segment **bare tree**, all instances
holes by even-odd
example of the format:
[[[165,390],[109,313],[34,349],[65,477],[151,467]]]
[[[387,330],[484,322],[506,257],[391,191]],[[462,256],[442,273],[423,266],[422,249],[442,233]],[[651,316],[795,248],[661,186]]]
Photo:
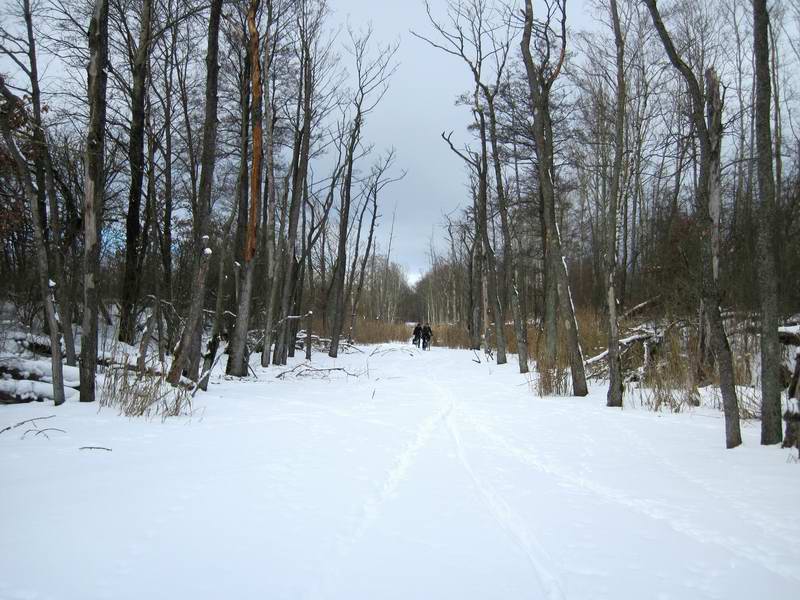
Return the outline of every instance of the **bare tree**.
[[[131,174],[126,221],[126,236],[125,259],[121,294],[119,336],[120,340],[130,344],[134,344],[136,305],[139,293],[143,260],[146,250],[146,242],[142,242],[141,237],[144,232],[141,223],[141,204],[143,189],[144,165],[145,106],[151,48],[152,16],[153,9],[152,0],[143,0],[140,18],[140,28],[138,42],[132,56],[131,117],[128,151],[128,158]]]
[[[769,38],[769,17],[766,0],[753,0],[755,81],[756,89],[755,113],[758,162],[757,174],[760,203],[759,235],[758,239],[759,289],[761,305],[761,384],[762,400],[761,423],[761,443],[766,445],[780,443],[782,439],[780,370],[781,354],[778,336],[779,317],[775,246],[774,241],[776,228],[775,215],[775,182],[772,166],[771,97]]]
[[[243,256],[244,261],[242,286],[239,291],[239,300],[235,327],[229,350],[229,358],[226,369],[228,374],[241,377],[247,375],[249,354],[246,347],[249,325],[256,253],[258,245],[258,225],[261,219],[262,169],[263,147],[262,113],[263,109],[261,69],[260,34],[255,21],[261,0],[251,0],[246,17],[248,33],[248,58],[250,66],[250,88],[252,96],[251,111],[252,141],[252,163],[250,171],[250,201],[246,224],[246,233]],[[240,159],[246,162],[246,150]]]
[[[65,401],[62,362],[60,331],[49,271],[46,243],[44,237],[44,223],[41,217],[40,196],[34,187],[26,161],[18,147],[13,135],[14,126],[21,128],[29,125],[23,102],[8,88],[2,75],[0,75],[0,89],[4,102],[0,109],[0,130],[7,149],[11,156],[18,177],[31,208],[40,292],[42,296],[50,337],[53,395],[55,405],[60,405]]]
[[[624,42],[616,0],[610,0],[610,9],[614,33],[616,52],[616,93],[614,155],[613,169],[610,189],[607,201],[607,242],[605,263],[606,269],[606,294],[608,314],[608,345],[609,387],[607,395],[607,407],[621,407],[623,402],[623,385],[619,353],[619,331],[617,319],[617,305],[615,276],[617,269],[617,219],[624,146],[624,136],[626,97]]]
[[[378,215],[378,197],[380,193],[386,186],[403,178],[405,173],[395,178],[383,177],[393,165],[395,160],[395,150],[391,149],[374,167],[366,187],[366,197],[364,203],[365,208],[371,203],[371,216],[366,246],[358,272],[358,279],[354,290],[351,295],[351,313],[350,326],[348,334],[348,342],[352,343],[354,337],[356,320],[358,308],[364,285],[367,265],[373,249],[375,228]],[[361,220],[363,217],[363,209],[359,221],[359,234],[356,241],[357,248],[360,241]],[[355,278],[357,253],[355,253],[354,262],[352,270],[352,278]]]
[[[86,137],[86,145],[83,222],[84,226],[84,298],[80,369],[80,402],[91,402],[95,400],[97,357],[98,320],[101,229],[105,189],[105,174],[104,170],[108,47],[108,0],[95,0],[89,28],[88,98],[89,102],[89,120]]]
[[[698,183],[695,193],[695,208],[697,217],[706,232],[713,231],[714,225],[711,214],[711,201],[719,192],[719,166],[722,130],[721,112],[722,108],[718,78],[712,68],[706,72],[706,92],[705,103],[700,84],[688,64],[681,58],[665,26],[655,0],[644,0],[651,14],[652,21],[672,65],[681,75],[688,88],[691,99],[691,118],[695,136],[700,146]],[[701,240],[702,294],[705,310],[709,320],[713,348],[717,358],[726,424],[726,446],[730,449],[741,444],[738,403],[735,390],[732,352],[724,329],[719,303],[719,289],[714,265],[715,259],[712,236],[706,233]],[[705,108],[708,112],[708,123],[704,117]]]
[[[582,352],[578,336],[578,327],[560,235],[556,218],[553,153],[554,147],[550,103],[550,93],[563,65],[566,54],[566,0],[556,0],[546,2],[546,18],[536,30],[540,32],[536,50],[540,58],[538,64],[534,62],[531,46],[534,23],[532,0],[525,0],[525,19],[521,45],[533,111],[534,139],[537,158],[537,173],[546,234],[548,273],[556,279],[557,299],[567,337],[574,396],[584,396],[588,394]],[[555,33],[558,56],[553,63],[551,59],[551,49],[552,21],[554,17],[558,19],[559,30]],[[556,306],[552,305],[548,309],[552,316],[555,312]]]
[[[347,242],[350,219],[354,170],[358,147],[361,141],[364,120],[375,108],[388,90],[388,81],[396,69],[393,61],[398,45],[379,48],[374,59],[369,56],[372,28],[359,36],[350,30],[351,51],[355,62],[356,87],[351,103],[353,113],[348,132],[339,211],[339,235],[336,261],[331,290],[334,304],[332,308],[331,341],[329,353],[330,357],[337,357],[345,315],[345,275],[347,263]]]
[[[487,210],[489,184],[488,147],[491,143],[492,157],[504,245],[504,276],[513,276],[513,253],[508,216],[507,201],[504,190],[497,135],[497,119],[495,101],[504,73],[510,47],[509,29],[490,22],[489,14],[490,6],[483,0],[450,0],[447,5],[448,25],[441,23],[432,15],[430,7],[426,1],[427,16],[442,43],[418,34],[414,34],[434,47],[460,59],[466,64],[473,78],[472,110],[478,128],[481,147],[480,154],[472,153],[475,160],[467,159],[462,153],[458,152],[473,168],[477,181],[475,197],[475,214],[476,237],[480,240],[482,255],[480,263],[485,271],[486,291],[494,324],[497,352],[497,364],[506,364],[505,316],[501,295],[508,286],[508,281],[498,281],[496,254],[489,237],[490,221]],[[517,296],[512,287],[512,307],[519,348],[518,354],[520,371],[527,372],[527,347],[519,342],[524,339],[524,325]],[[491,85],[484,81],[484,63],[491,57],[495,58],[494,79]],[[447,137],[451,149],[456,151]],[[504,31],[504,36],[498,30]]]
[[[197,209],[194,219],[195,241],[194,285],[191,306],[167,380],[174,384],[179,381],[184,369],[188,367],[192,345],[196,343],[202,322],[201,318],[205,296],[206,278],[210,260],[210,252],[207,248],[208,237],[207,233],[216,158],[217,121],[218,103],[218,79],[219,29],[222,10],[222,0],[212,0],[210,8],[206,65],[205,112],[202,146],[201,171]],[[189,373],[196,379],[197,373]]]

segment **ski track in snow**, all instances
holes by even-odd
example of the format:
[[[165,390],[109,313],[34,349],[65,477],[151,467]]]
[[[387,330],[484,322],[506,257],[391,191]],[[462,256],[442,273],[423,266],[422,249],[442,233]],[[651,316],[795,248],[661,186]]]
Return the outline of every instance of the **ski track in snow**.
[[[691,538],[701,544],[715,544],[742,558],[759,564],[764,568],[780,576],[800,581],[800,576],[795,565],[774,564],[783,557],[764,548],[749,549],[751,544],[731,533],[724,534],[687,519],[679,513],[681,507],[675,507],[663,501],[633,497],[625,492],[573,473],[568,466],[543,459],[532,446],[522,443],[517,447],[512,446],[504,437],[500,436],[481,423],[471,419],[470,424],[505,451],[509,455],[545,474],[551,476],[575,487],[592,493],[604,500],[622,505],[654,520],[664,522],[675,531]]]
[[[637,447],[646,451],[651,458],[675,476],[695,486],[705,495],[712,498],[718,505],[729,506],[736,514],[742,523],[752,520],[771,537],[779,540],[788,546],[795,543],[796,539],[791,535],[786,535],[786,525],[767,517],[766,514],[753,512],[747,504],[738,500],[734,494],[724,494],[704,480],[690,474],[687,470],[680,467],[673,461],[667,457],[664,450],[659,451],[645,438],[628,427],[624,427],[618,419],[608,420],[620,434]],[[797,573],[787,573],[791,577],[796,578],[800,577]]]
[[[436,429],[447,419],[453,407],[452,400],[424,420],[417,428],[413,439],[409,441],[395,460],[382,483],[377,488],[374,494],[368,497],[362,505],[359,517],[349,534],[340,538],[333,560],[328,562],[318,585],[308,597],[313,599],[328,597],[335,585],[338,574],[338,564],[347,558],[353,547],[358,543],[374,521],[379,517],[384,504],[394,496],[402,482],[407,479],[410,470],[422,450],[429,442]]]
[[[446,418],[447,427],[460,462],[469,475],[476,489],[498,525],[506,532],[525,554],[534,571],[543,591],[549,600],[562,600],[566,598],[554,569],[550,565],[552,561],[545,550],[536,541],[522,521],[498,492],[485,480],[479,477],[467,457],[456,420],[460,412],[457,407]],[[455,401],[451,391],[437,384],[436,389],[439,395],[449,399],[453,406]]]

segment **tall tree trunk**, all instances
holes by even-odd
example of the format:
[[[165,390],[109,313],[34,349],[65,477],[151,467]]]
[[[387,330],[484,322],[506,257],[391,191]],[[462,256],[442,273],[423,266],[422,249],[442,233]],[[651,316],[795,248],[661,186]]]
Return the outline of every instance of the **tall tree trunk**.
[[[335,359],[338,355],[338,350],[344,318],[344,286],[346,267],[347,235],[348,231],[352,184],[355,153],[360,137],[362,120],[361,107],[357,106],[357,111],[350,134],[345,161],[345,175],[342,186],[341,204],[339,214],[339,235],[336,266],[332,290],[334,302],[329,356]]]
[[[478,175],[477,212],[476,216],[483,246],[485,276],[486,278],[487,306],[490,310],[494,321],[495,337],[497,349],[496,361],[498,365],[507,363],[504,325],[504,315],[500,301],[497,277],[495,256],[488,233],[489,221],[487,206],[488,202],[488,154],[485,117],[483,109],[478,103],[476,89],[476,105],[475,110],[477,114],[481,141],[481,151]]]
[[[28,74],[31,86],[32,128],[33,140],[36,150],[33,155],[39,218],[42,223],[42,236],[53,272],[52,277],[56,284],[57,311],[61,313],[60,324],[63,330],[66,359],[67,364],[72,366],[76,364],[75,346],[72,328],[72,301],[63,259],[61,228],[58,206],[58,200],[55,188],[52,159],[42,117],[41,93],[39,81],[37,48],[33,26],[33,16],[30,0],[24,0],[22,4],[23,14],[26,26],[27,50],[29,65]],[[52,240],[48,239],[47,211],[50,217],[49,223]]]
[[[129,344],[134,344],[136,319],[136,304],[138,300],[141,277],[140,270],[140,255],[146,252],[141,243],[140,238],[143,232],[140,220],[141,201],[143,185],[144,166],[145,101],[147,89],[148,67],[150,51],[152,0],[142,0],[141,26],[137,48],[133,58],[132,73],[131,118],[128,153],[131,176],[126,221],[126,240],[125,259],[121,295],[119,340]]]
[[[372,248],[375,228],[377,217],[377,206],[378,184],[377,180],[371,194],[372,200],[372,213],[367,243],[364,255],[362,260],[357,283],[352,299],[351,321],[348,336],[348,342],[352,343],[354,339],[358,305],[363,288],[365,279],[366,267],[369,260]]]
[[[260,58],[260,36],[256,22],[256,16],[261,0],[251,0],[247,16],[247,24],[249,36],[249,53],[252,101],[251,109],[252,143],[252,164],[250,174],[250,202],[243,258],[244,262],[244,277],[240,294],[235,327],[230,346],[230,351],[227,369],[227,374],[241,377],[247,375],[249,355],[247,348],[247,335],[249,327],[255,260],[258,244],[258,226],[261,216],[263,136],[262,127],[262,88]]]
[[[288,320],[291,304],[292,293],[296,284],[302,286],[302,280],[298,279],[296,272],[297,262],[295,254],[300,213],[303,202],[303,195],[308,168],[310,145],[310,133],[313,115],[312,111],[313,81],[311,48],[308,40],[304,40],[303,57],[303,83],[302,87],[303,99],[303,121],[299,134],[300,143],[299,154],[292,183],[292,191],[289,209],[284,272],[285,274],[281,299],[281,308],[280,313],[281,321],[277,339],[280,348],[276,348],[276,356],[280,358],[279,364],[286,364],[290,334],[293,324]]]
[[[50,280],[46,242],[44,236],[44,224],[40,207],[42,197],[34,188],[27,165],[13,137],[11,121],[25,118],[25,111],[23,101],[14,95],[6,86],[4,78],[0,74],[0,88],[6,104],[0,112],[0,129],[7,150],[11,156],[18,179],[22,185],[31,210],[39,285],[45,312],[50,337],[53,397],[56,407],[65,402],[61,345],[58,319]]]
[[[559,308],[567,338],[574,395],[583,396],[588,394],[585,375],[583,356],[579,341],[578,328],[569,282],[566,262],[562,249],[561,240],[555,213],[555,201],[552,126],[550,112],[550,90],[559,73],[565,57],[566,31],[566,14],[562,13],[561,26],[562,48],[556,65],[543,65],[539,68],[534,64],[530,46],[533,27],[532,0],[525,0],[525,19],[522,43],[522,50],[534,114],[534,139],[537,157],[537,168],[541,197],[544,204],[544,219],[546,228],[548,257],[557,288]]]
[[[105,172],[104,168],[105,148],[107,71],[108,55],[108,0],[95,0],[89,28],[89,63],[87,71],[88,81],[89,119],[86,142],[83,221],[84,225],[84,300],[80,365],[80,402],[91,402],[95,400],[98,334],[99,277],[100,273],[101,226],[104,204]]]
[[[487,103],[489,122],[489,136],[493,160],[495,179],[495,185],[501,222],[501,230],[503,241],[503,260],[504,288],[508,289],[517,346],[517,354],[520,373],[528,373],[527,333],[525,321],[521,311],[517,281],[517,270],[508,212],[508,201],[502,175],[502,169],[497,138],[497,127],[494,97],[486,86],[482,86]]]
[[[719,89],[719,80],[712,68],[706,72],[706,102],[704,102],[699,82],[690,68],[678,54],[662,20],[655,0],[644,0],[650,12],[654,24],[670,61],[683,78],[688,87],[691,99],[691,116],[695,135],[700,147],[699,165],[700,169],[695,195],[697,219],[704,231],[701,242],[701,261],[702,277],[701,292],[709,321],[712,345],[717,358],[726,429],[726,446],[730,449],[741,444],[739,411],[734,382],[732,354],[721,316],[718,284],[714,274],[714,256],[711,232],[713,223],[709,208],[710,194],[718,182],[712,181],[712,172],[718,172],[714,164],[720,160],[722,130],[721,117],[722,105]],[[704,116],[704,108],[708,113],[708,124]]]
[[[267,299],[264,317],[264,323],[263,346],[261,354],[261,367],[269,366],[271,343],[272,320],[277,299],[275,278],[278,256],[275,237],[276,188],[275,183],[275,145],[274,140],[275,112],[273,108],[273,99],[271,91],[272,77],[272,60],[271,47],[274,42],[270,37],[269,25],[272,20],[272,5],[271,0],[268,4],[268,22],[266,39],[264,44],[265,94],[265,119],[267,128],[266,151],[266,176],[265,209],[267,218],[264,226],[266,274],[266,287]]]
[[[755,116],[756,124],[756,141],[758,160],[757,174],[760,203],[758,244],[759,286],[761,306],[761,325],[760,329],[762,410],[761,421],[761,444],[766,445],[780,443],[782,439],[780,370],[781,354],[778,336],[779,314],[776,254],[774,239],[777,230],[775,218],[775,191],[772,156],[770,58],[769,49],[769,18],[766,0],[753,0],[755,80],[756,90]]]
[[[607,394],[607,407],[621,407],[623,403],[623,394],[624,390],[622,378],[619,351],[619,339],[615,277],[617,266],[617,216],[621,174],[623,157],[626,92],[624,73],[624,39],[621,30],[616,0],[609,0],[614,32],[616,52],[617,87],[616,94],[615,127],[615,151],[610,191],[607,200],[607,241],[605,265],[606,277],[606,295],[608,315],[608,346],[609,388]]]
[[[194,269],[194,281],[193,294],[188,317],[167,380],[176,385],[185,367],[189,365],[189,355],[193,340],[201,330],[202,322],[202,311],[205,297],[206,277],[210,261],[210,251],[206,251],[208,224],[212,188],[216,158],[217,118],[218,108],[218,73],[219,29],[223,0],[212,0],[210,7],[206,69],[205,110],[200,182],[197,207],[194,217],[196,253]],[[196,379],[197,373],[189,373]]]

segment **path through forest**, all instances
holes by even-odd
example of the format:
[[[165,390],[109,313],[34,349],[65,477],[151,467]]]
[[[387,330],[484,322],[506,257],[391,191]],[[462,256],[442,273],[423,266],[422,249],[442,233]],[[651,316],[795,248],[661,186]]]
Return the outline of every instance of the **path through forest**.
[[[82,599],[201,598],[474,599],[500,598],[591,599],[793,597],[800,584],[800,470],[783,450],[758,446],[758,423],[744,426],[745,446],[725,451],[721,413],[700,409],[680,415],[604,408],[604,391],[596,388],[587,399],[539,399],[512,365],[477,364],[471,352],[435,348],[427,354],[398,344],[339,357],[335,365],[350,371],[303,377],[256,368],[259,380],[218,382],[197,400],[193,417],[159,422],[121,418],[112,410],[70,403],[58,409],[41,404],[0,407],[0,428],[27,418],[50,415],[50,438],[15,430],[0,434],[0,475],[3,503],[0,543],[0,598]],[[332,360],[315,354],[315,367],[335,366]],[[77,449],[87,445],[110,447],[112,452]]]

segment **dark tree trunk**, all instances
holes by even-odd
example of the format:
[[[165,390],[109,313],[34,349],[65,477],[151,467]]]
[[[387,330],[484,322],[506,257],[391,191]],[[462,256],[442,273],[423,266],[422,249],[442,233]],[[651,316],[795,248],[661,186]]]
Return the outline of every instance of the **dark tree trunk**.
[[[489,135],[493,159],[496,191],[501,222],[501,229],[503,241],[503,271],[504,279],[503,286],[509,293],[510,302],[517,346],[517,354],[520,373],[527,373],[529,369],[528,363],[527,334],[525,317],[521,309],[517,277],[517,270],[509,217],[508,202],[502,175],[502,169],[497,137],[497,121],[493,95],[486,86],[482,86],[487,103],[489,119]]]
[[[609,388],[607,394],[607,407],[621,407],[623,403],[623,385],[619,352],[619,335],[617,317],[617,306],[615,276],[617,268],[617,216],[623,155],[626,95],[624,72],[624,39],[621,30],[616,0],[609,0],[615,38],[616,54],[617,85],[615,117],[615,150],[610,192],[607,201],[607,241],[605,265],[606,285],[606,295],[608,315],[608,346]]]
[[[578,335],[578,327],[572,299],[566,263],[564,256],[556,217],[553,155],[554,147],[550,109],[550,90],[560,71],[565,57],[566,31],[566,20],[565,7],[561,3],[561,38],[562,44],[557,64],[534,65],[530,47],[533,24],[533,10],[531,0],[525,0],[525,19],[522,43],[522,52],[526,70],[531,101],[534,111],[534,134],[541,199],[543,204],[547,241],[546,255],[557,290],[559,309],[567,337],[574,396],[584,396],[588,394],[583,357]]]
[[[140,262],[140,254],[147,252],[140,240],[143,230],[140,220],[141,202],[143,186],[144,164],[145,106],[150,49],[152,0],[142,0],[141,29],[132,67],[131,120],[128,153],[131,177],[126,220],[126,250],[121,295],[121,304],[119,340],[129,344],[134,344],[136,319],[136,304],[138,300],[141,277]]]
[[[260,35],[257,28],[256,18],[260,0],[252,0],[247,15],[247,24],[249,36],[249,55],[251,78],[251,91],[252,95],[251,120],[253,145],[250,178],[250,202],[243,258],[244,262],[244,276],[240,293],[236,322],[230,346],[230,352],[226,370],[228,374],[241,377],[247,375],[249,364],[249,353],[247,347],[247,336],[249,328],[255,261],[258,244],[258,226],[261,216],[263,137],[262,126],[262,88],[260,58]],[[243,159],[246,163],[246,152]]]
[[[756,97],[755,109],[757,154],[758,158],[757,176],[760,201],[759,220],[758,253],[759,288],[761,305],[761,390],[762,394],[761,429],[761,444],[776,444],[782,441],[781,420],[781,395],[780,376],[781,354],[778,336],[779,312],[775,241],[776,224],[775,219],[775,181],[773,175],[771,118],[771,94],[769,40],[769,18],[766,0],[753,0],[754,28],[754,50]]]
[[[218,96],[218,74],[219,28],[222,9],[222,0],[212,0],[209,19],[208,47],[206,61],[206,71],[205,110],[200,182],[196,212],[194,217],[196,248],[193,294],[188,317],[168,377],[169,382],[175,384],[179,381],[183,369],[190,364],[190,353],[193,341],[200,332],[202,325],[202,311],[205,297],[206,277],[211,257],[206,251],[208,224],[216,155]],[[197,373],[189,373],[196,379]]]
[[[351,131],[345,161],[345,171],[339,215],[339,235],[336,266],[334,271],[332,291],[334,303],[331,330],[331,339],[329,356],[333,358],[337,357],[344,317],[344,288],[346,264],[347,237],[350,211],[352,182],[356,148],[360,138],[361,124],[361,114],[359,105]]]
[[[485,115],[482,107],[476,106],[475,111],[477,115],[480,133],[481,145],[481,152],[478,173],[477,209],[476,218],[483,247],[484,265],[488,300],[487,304],[493,318],[497,350],[496,361],[498,365],[507,363],[504,324],[504,316],[499,295],[495,256],[488,233],[489,221],[487,206],[488,202],[488,154]]]
[[[23,101],[14,95],[6,86],[4,79],[0,74],[0,89],[5,100],[4,110],[0,114],[0,129],[7,151],[11,156],[18,179],[22,185],[31,209],[39,285],[45,310],[46,322],[49,330],[51,354],[53,397],[56,407],[65,402],[60,333],[54,298],[50,283],[47,250],[44,234],[44,225],[40,208],[42,197],[34,188],[26,162],[17,146],[12,134],[12,121],[26,118]]]
[[[719,170],[714,165],[719,163],[721,148],[722,127],[721,118],[722,105],[719,93],[719,80],[711,68],[706,73],[706,103],[701,92],[700,85],[691,69],[678,54],[662,20],[655,0],[644,0],[651,14],[652,19],[670,61],[686,82],[691,98],[691,116],[695,134],[700,148],[699,164],[700,169],[695,198],[697,220],[701,226],[701,262],[702,276],[701,293],[709,321],[712,346],[718,363],[726,429],[726,446],[730,449],[741,444],[739,411],[734,382],[732,354],[724,328],[719,305],[719,289],[714,273],[713,222],[709,208],[710,200],[718,184],[711,172],[719,175]],[[708,124],[704,116],[704,107],[708,113]]]
[[[292,183],[292,191],[289,209],[284,272],[285,274],[281,299],[280,316],[281,320],[276,341],[276,356],[280,357],[280,362],[275,364],[286,364],[287,346],[291,342],[290,335],[292,323],[288,320],[293,289],[298,282],[296,270],[297,266],[295,251],[304,191],[308,168],[310,145],[310,130],[312,126],[312,96],[313,92],[312,59],[309,42],[304,39],[303,58],[303,104],[302,111],[303,119],[299,136],[300,148]],[[302,287],[302,279],[299,283]]]
[[[108,0],[96,0],[89,27],[89,63],[87,71],[88,82],[89,117],[86,144],[83,223],[84,227],[84,299],[80,365],[80,402],[91,402],[95,400],[96,373],[97,363],[99,290],[101,235],[101,224],[104,202],[105,173],[104,168],[105,150],[106,100],[108,51]]]

